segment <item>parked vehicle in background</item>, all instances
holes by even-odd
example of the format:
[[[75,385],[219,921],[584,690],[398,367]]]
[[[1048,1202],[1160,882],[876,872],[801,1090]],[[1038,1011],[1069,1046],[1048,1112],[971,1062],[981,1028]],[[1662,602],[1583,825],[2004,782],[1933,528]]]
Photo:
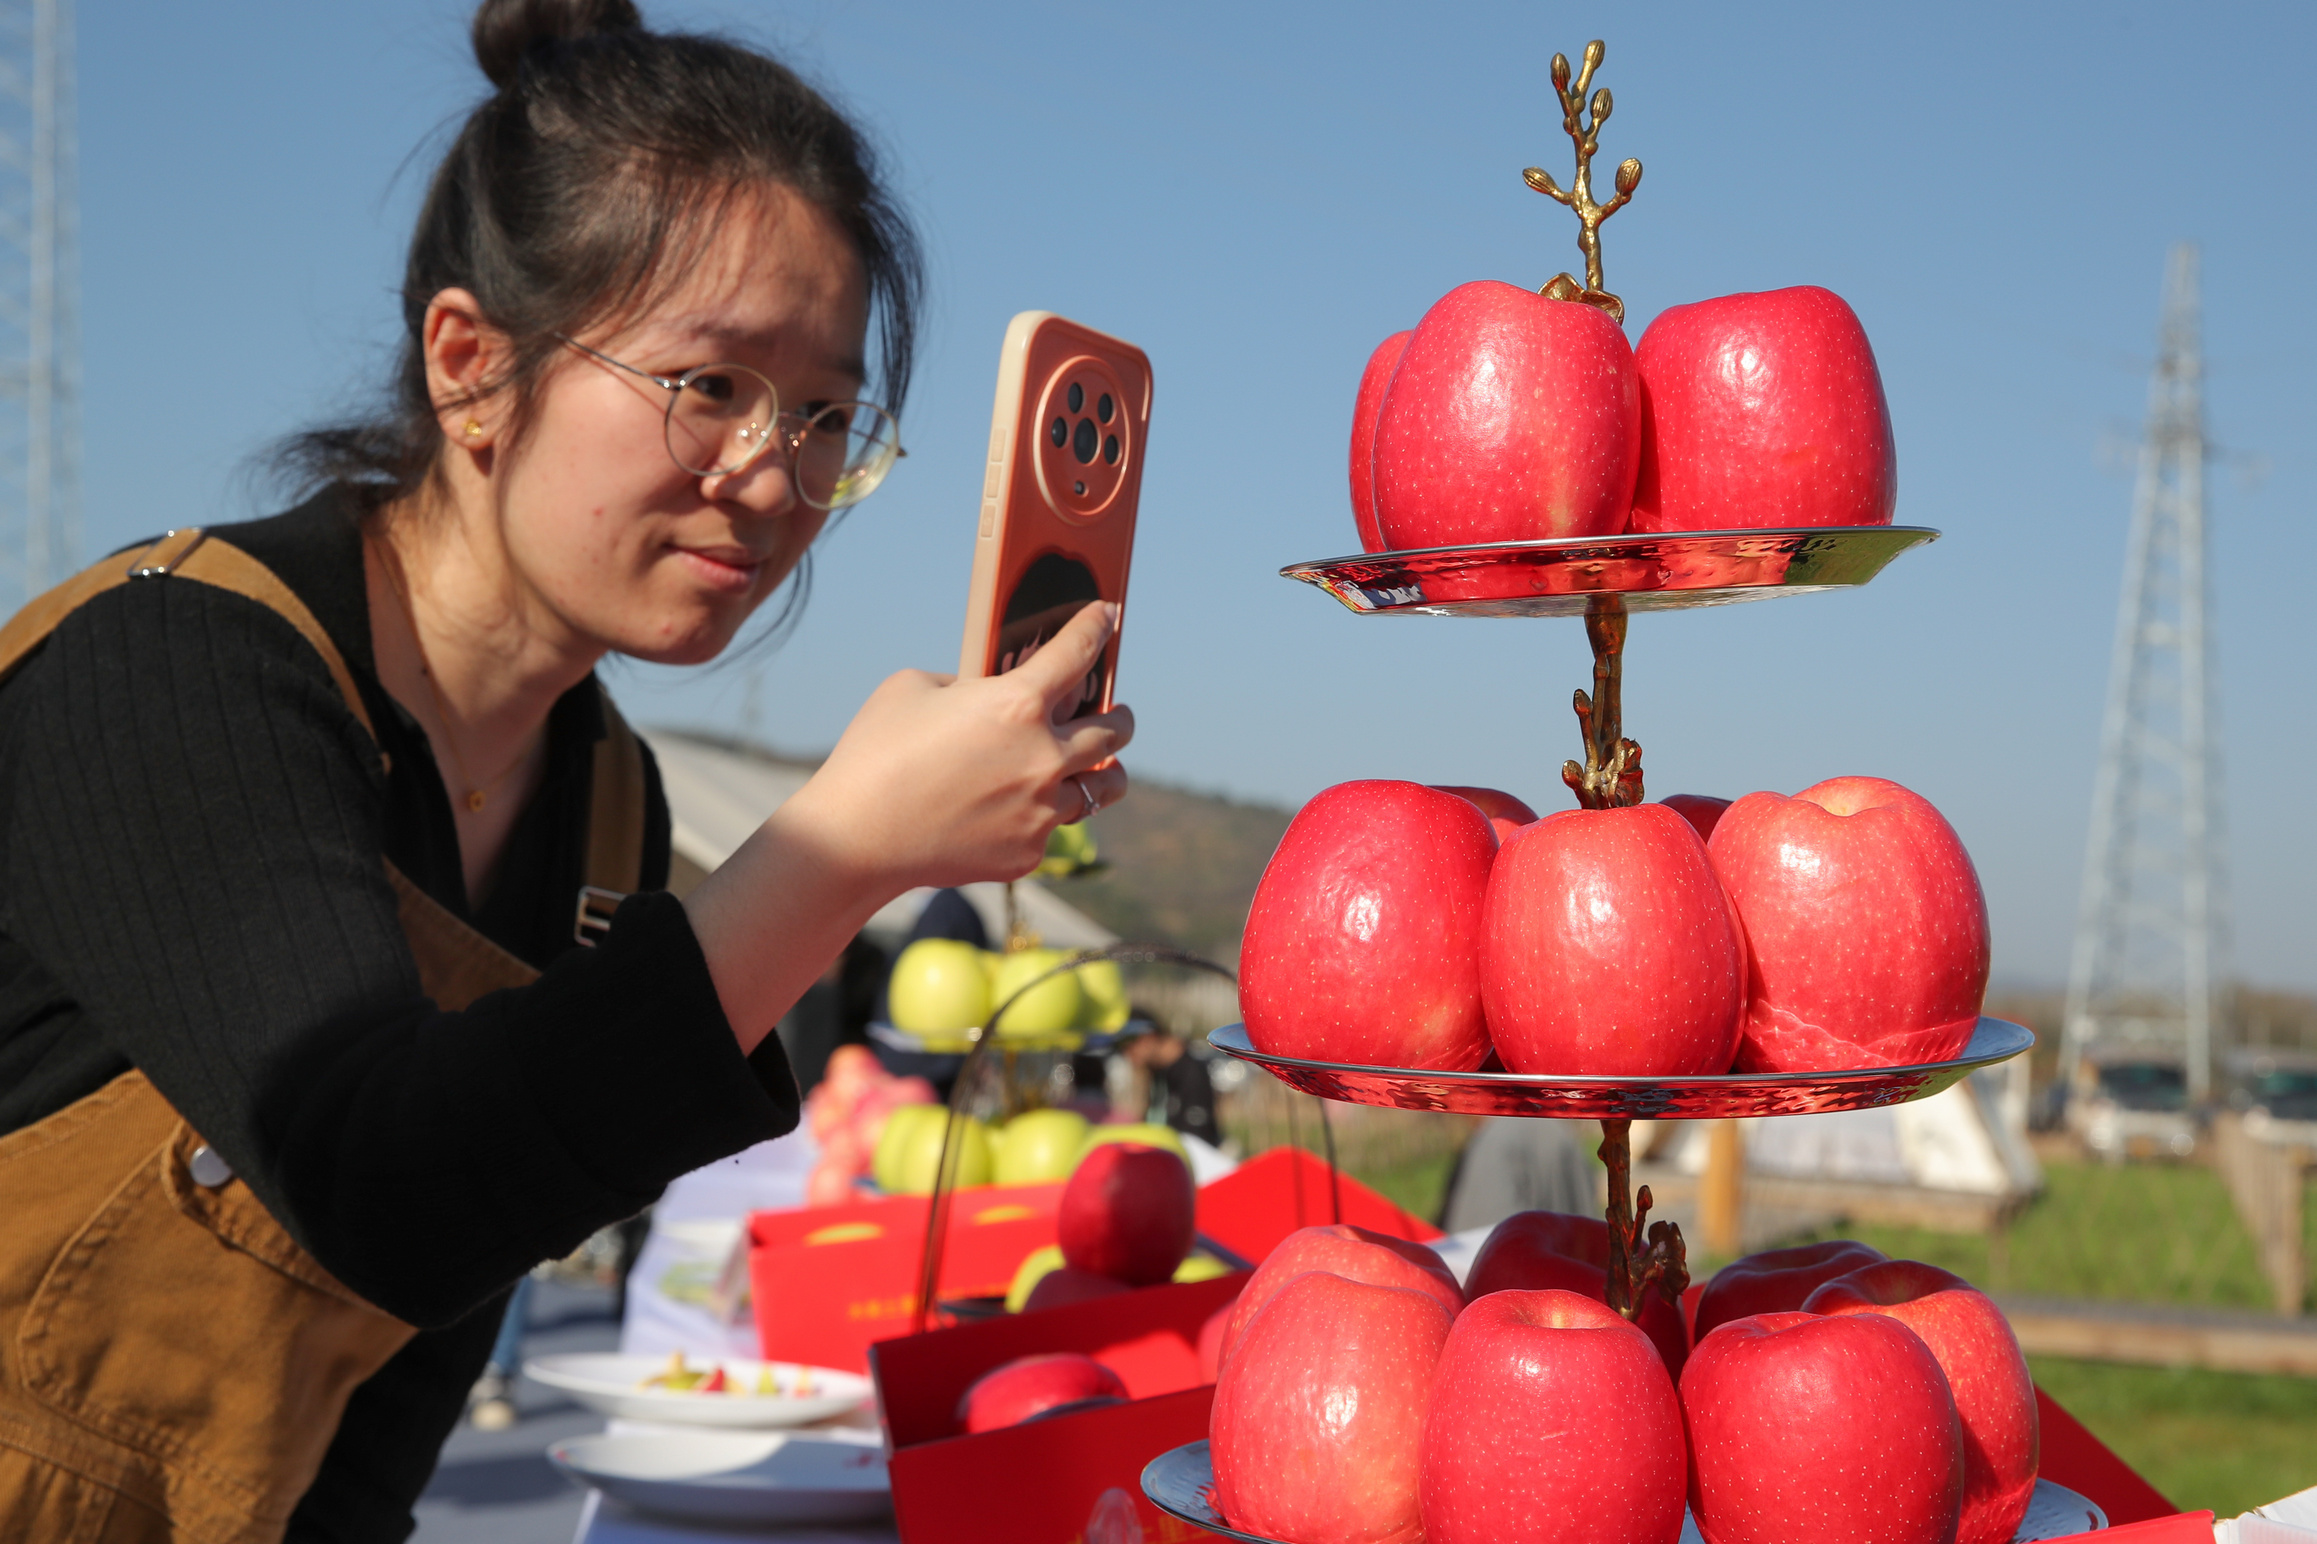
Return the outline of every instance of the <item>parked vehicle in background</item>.
[[[2109,1162],[2122,1162],[2128,1157],[2186,1158],[2195,1152],[2199,1138],[2199,1117],[2189,1104],[2185,1066],[2179,1054],[2155,1048],[2121,1046],[2093,1050],[2076,1068],[2072,1093],[2066,1108],[2066,1125],[2089,1152]]]
[[[2317,1053],[2288,1048],[2246,1047],[2230,1053],[2226,1060],[2229,1106],[2244,1115],[2248,1133],[2269,1140],[2317,1144]]]

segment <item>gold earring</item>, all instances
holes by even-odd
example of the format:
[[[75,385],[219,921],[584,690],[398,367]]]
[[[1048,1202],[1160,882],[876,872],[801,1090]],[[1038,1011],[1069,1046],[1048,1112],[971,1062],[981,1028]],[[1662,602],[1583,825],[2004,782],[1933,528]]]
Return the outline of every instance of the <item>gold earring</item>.
[[[465,422],[464,430],[465,436],[470,440],[480,438],[483,432],[483,427],[478,420],[471,418]]]

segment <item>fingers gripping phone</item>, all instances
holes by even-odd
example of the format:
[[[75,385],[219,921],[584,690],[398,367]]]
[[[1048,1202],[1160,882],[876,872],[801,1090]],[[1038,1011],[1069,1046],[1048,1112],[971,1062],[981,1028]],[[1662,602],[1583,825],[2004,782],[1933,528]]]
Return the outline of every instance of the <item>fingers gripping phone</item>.
[[[1151,400],[1150,364],[1140,348],[1050,313],[1031,311],[1013,317],[1002,346],[963,646],[958,673],[961,678],[999,675],[1025,661],[1089,602],[1125,602]],[[1057,715],[1063,720],[1112,707],[1120,638],[1115,630],[1074,703]]]

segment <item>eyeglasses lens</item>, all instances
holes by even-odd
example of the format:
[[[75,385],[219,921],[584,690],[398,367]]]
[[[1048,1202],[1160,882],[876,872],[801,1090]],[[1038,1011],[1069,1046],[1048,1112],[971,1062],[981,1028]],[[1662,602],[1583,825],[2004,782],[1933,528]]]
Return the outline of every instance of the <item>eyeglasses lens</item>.
[[[791,421],[800,421],[793,457],[800,497],[817,508],[833,509],[859,502],[878,486],[898,455],[898,426],[888,414],[871,404],[855,402],[823,407],[807,422],[798,414]]]
[[[775,387],[759,373],[738,365],[711,365],[685,375],[670,402],[665,435],[671,456],[686,470],[702,477],[734,472],[753,462],[784,428],[791,439],[791,467],[800,497],[817,508],[832,509],[858,502],[877,487],[898,455],[898,426],[890,415],[872,404],[853,402],[820,407],[811,415],[780,412]]]
[[[686,470],[704,477],[737,470],[756,458],[770,441],[777,412],[777,396],[769,380],[751,370],[734,365],[712,365],[685,375],[670,402],[665,435],[671,456]]]

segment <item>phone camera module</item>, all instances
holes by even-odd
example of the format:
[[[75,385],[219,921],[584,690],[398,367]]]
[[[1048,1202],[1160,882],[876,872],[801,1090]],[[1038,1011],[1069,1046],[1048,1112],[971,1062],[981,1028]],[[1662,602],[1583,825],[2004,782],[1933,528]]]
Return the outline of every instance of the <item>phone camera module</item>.
[[[1091,463],[1095,456],[1098,443],[1098,433],[1092,420],[1083,418],[1078,421],[1072,442],[1072,453],[1081,464]]]
[[[1067,419],[1058,416],[1052,422],[1049,432],[1052,443],[1057,448],[1065,447],[1069,438],[1069,429]]]
[[[1104,424],[1109,424],[1116,408],[1111,394],[1103,393],[1098,400],[1097,409],[1097,417]]]
[[[1085,398],[1084,388],[1079,383],[1073,382],[1067,389],[1067,404],[1070,412],[1076,413],[1082,410]]]
[[[1116,435],[1106,436],[1101,450],[1105,464],[1116,465],[1120,455],[1120,442]]]

